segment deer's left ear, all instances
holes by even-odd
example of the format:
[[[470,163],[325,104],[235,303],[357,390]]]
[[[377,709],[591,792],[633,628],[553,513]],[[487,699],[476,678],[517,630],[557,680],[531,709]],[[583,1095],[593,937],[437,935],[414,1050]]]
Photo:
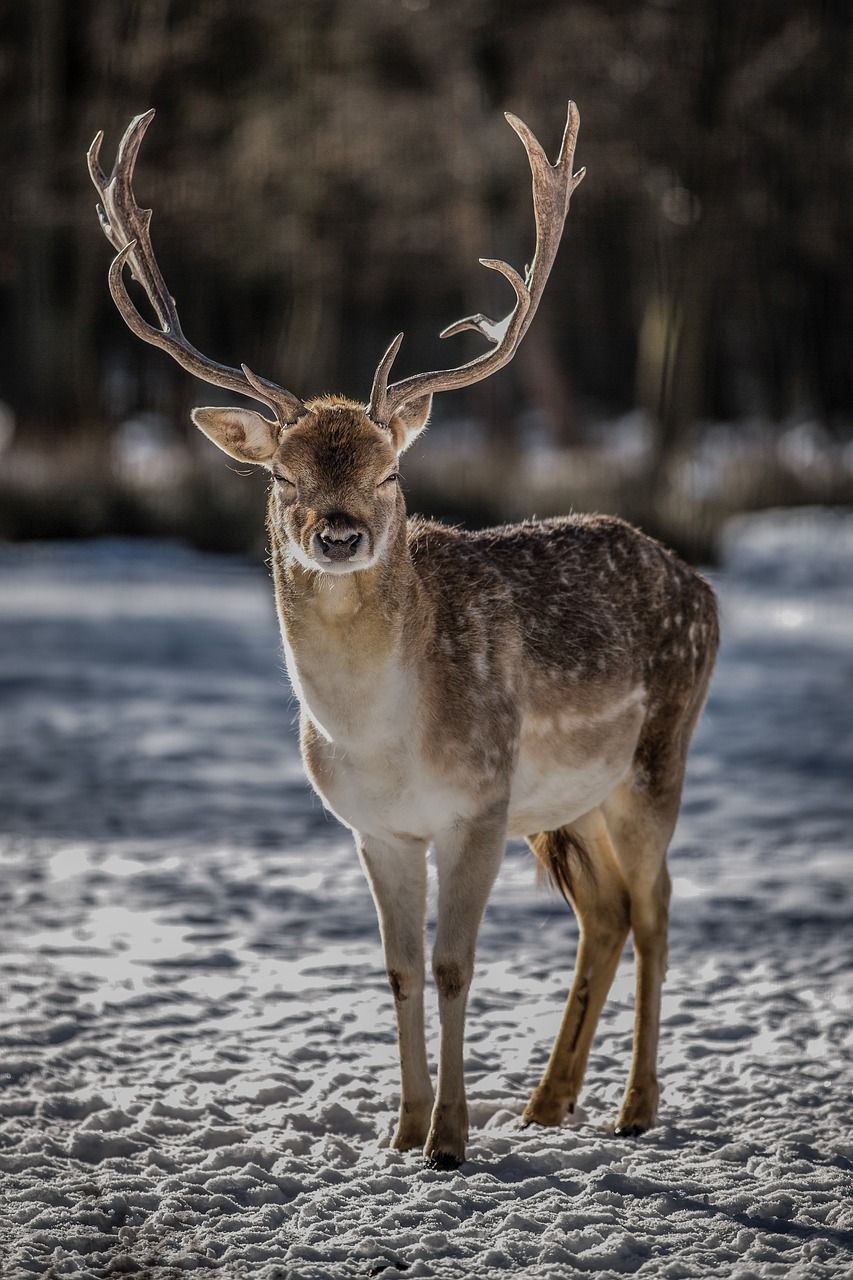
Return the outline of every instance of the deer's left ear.
[[[238,461],[263,465],[272,459],[279,445],[279,424],[252,410],[235,408],[203,407],[194,409],[191,414],[192,420],[218,447]]]
[[[397,454],[406,450],[427,425],[432,405],[432,394],[411,401],[404,405],[391,419],[389,427]]]

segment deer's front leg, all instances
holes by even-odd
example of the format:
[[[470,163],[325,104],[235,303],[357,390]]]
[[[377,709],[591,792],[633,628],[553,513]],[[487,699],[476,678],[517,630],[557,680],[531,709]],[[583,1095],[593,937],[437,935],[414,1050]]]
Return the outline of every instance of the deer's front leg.
[[[437,1096],[424,1154],[431,1167],[453,1169],[464,1159],[468,1122],[463,1071],[464,1026],[467,997],[473,971],[476,942],[480,923],[505,848],[505,812],[491,813],[475,822],[460,823],[434,843],[439,885],[437,934],[433,955],[433,969],[438,990],[440,1021],[440,1047]]]
[[[424,936],[426,901],[426,843],[413,840],[381,841],[373,837],[357,835],[357,848],[370,884],[378,916],[387,972],[395,1002],[401,1075],[401,1095],[399,1123],[392,1145],[400,1151],[422,1146],[427,1135],[433,1103],[433,1093],[426,1056],[424,1025]]]

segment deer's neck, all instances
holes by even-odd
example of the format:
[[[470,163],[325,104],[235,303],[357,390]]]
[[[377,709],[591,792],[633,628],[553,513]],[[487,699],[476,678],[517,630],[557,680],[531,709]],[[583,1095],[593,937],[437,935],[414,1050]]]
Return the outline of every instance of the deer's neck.
[[[354,749],[362,742],[387,738],[401,722],[400,711],[414,691],[407,651],[407,633],[418,614],[419,585],[406,543],[404,524],[381,563],[370,569],[341,576],[309,572],[290,556],[284,536],[273,533],[273,565],[278,609],[289,675],[303,711],[327,739]]]

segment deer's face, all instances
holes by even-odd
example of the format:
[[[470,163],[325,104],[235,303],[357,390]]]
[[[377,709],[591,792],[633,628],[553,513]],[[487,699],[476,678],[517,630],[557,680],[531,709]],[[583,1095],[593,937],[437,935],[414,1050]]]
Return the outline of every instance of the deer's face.
[[[381,428],[368,418],[363,408],[351,402],[326,399],[312,402],[294,425],[282,428],[253,411],[215,408],[194,410],[193,421],[216,443],[233,457],[265,466],[272,476],[271,519],[286,538],[294,558],[306,568],[341,575],[371,568],[381,559],[406,513],[398,481],[398,456],[426,424],[430,406],[428,396],[392,419],[389,428]]]
[[[380,559],[404,510],[398,483],[397,454],[391,433],[372,424],[360,409],[337,404],[312,411],[283,433],[282,441],[270,465],[273,480],[272,517],[286,535],[293,555],[304,567],[341,575],[370,567]]]

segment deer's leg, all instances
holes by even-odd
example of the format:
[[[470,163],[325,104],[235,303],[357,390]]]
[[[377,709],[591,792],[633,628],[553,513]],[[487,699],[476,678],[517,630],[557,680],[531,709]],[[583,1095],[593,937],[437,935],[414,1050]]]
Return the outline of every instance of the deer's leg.
[[[636,985],[632,1063],[626,1089],[615,1132],[634,1137],[655,1124],[658,1102],[657,1060],[662,986],[666,970],[670,879],[666,864],[666,854],[678,810],[681,776],[674,788],[656,800],[623,784],[603,805],[619,863],[630,894],[630,913],[635,957]]]
[[[440,1023],[440,1047],[437,1095],[424,1154],[430,1166],[447,1169],[454,1168],[464,1159],[468,1128],[468,1118],[463,1073],[464,1024],[467,998],[473,971],[476,942],[480,923],[505,848],[505,813],[489,815],[478,822],[461,824],[434,843],[439,886],[437,931],[433,957],[433,970],[438,990]]]
[[[619,1135],[636,1136],[655,1124],[659,1094],[656,1069],[660,1016],[661,992],[666,970],[667,955],[668,908],[670,893],[670,879],[665,864],[656,883],[640,893],[631,893],[631,913],[636,971],[636,995],[632,1062],[625,1094],[615,1130]]]
[[[535,1089],[523,1114],[522,1122],[549,1126],[558,1125],[573,1108],[579,1094],[599,1017],[613,980],[629,930],[628,897],[604,819],[599,810],[594,812],[573,828],[582,839],[590,857],[590,867],[573,866],[571,898],[580,929],[574,979],[559,1030],[540,1084]],[[547,863],[550,841],[560,840],[557,833],[542,833],[529,841],[538,857]]]
[[[359,835],[357,845],[376,905],[388,977],[395,1003],[401,1076],[401,1096],[399,1121],[392,1145],[399,1150],[421,1147],[426,1139],[433,1103],[433,1092],[426,1055],[424,1024],[424,936],[427,880],[425,843],[412,840],[391,843]]]

